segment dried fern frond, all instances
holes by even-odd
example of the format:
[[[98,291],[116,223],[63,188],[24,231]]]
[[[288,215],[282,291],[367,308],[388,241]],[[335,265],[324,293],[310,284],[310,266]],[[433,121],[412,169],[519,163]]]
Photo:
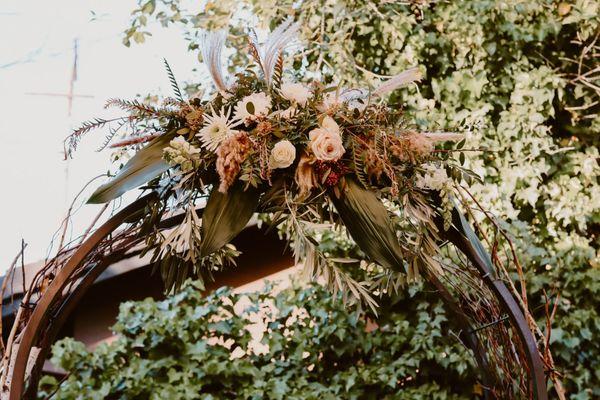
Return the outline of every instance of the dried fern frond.
[[[260,52],[260,47],[256,33],[253,28],[251,29],[248,36],[249,51],[251,56],[255,61],[262,71],[264,71],[261,59]]]
[[[204,62],[207,67],[209,72],[218,91],[222,93],[227,91],[228,88],[223,73],[221,56],[224,45],[224,42],[228,32],[224,30],[218,31],[206,31],[201,34],[201,52]]]
[[[165,110],[162,110],[148,104],[142,103],[136,100],[126,100],[113,98],[106,101],[105,108],[116,107],[127,112],[140,114],[146,116],[153,116],[157,117],[163,115]]]
[[[74,129],[72,133],[64,140],[64,147],[65,159],[72,156],[72,154],[76,149],[83,135],[93,130],[102,128],[111,123],[117,121],[125,121],[129,118],[125,117],[120,117],[118,118],[110,119],[96,118],[83,122],[79,128]]]
[[[277,59],[277,62],[275,66],[273,78],[273,86],[276,88],[280,88],[282,84],[283,80],[283,67],[284,69],[283,60],[283,54],[280,53]]]
[[[184,99],[180,89],[173,72],[169,64],[166,59],[163,59],[164,64],[167,71],[168,77],[172,87],[174,93],[176,98],[183,103]]]

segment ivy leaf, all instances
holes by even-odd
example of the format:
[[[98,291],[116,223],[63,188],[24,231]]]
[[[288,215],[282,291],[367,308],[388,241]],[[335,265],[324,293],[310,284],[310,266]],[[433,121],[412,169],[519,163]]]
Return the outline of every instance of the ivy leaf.
[[[172,138],[172,134],[165,134],[151,141],[147,146],[143,148],[134,155],[117,174],[114,178],[99,187],[92,195],[89,199],[87,203],[104,203],[117,198],[126,192],[147,182],[169,169],[171,167],[163,160],[163,150],[169,143]]]
[[[203,232],[201,250],[200,252],[203,257],[208,255],[219,249],[237,236],[246,225],[258,207],[260,193],[255,187],[250,187],[244,190],[244,184],[238,181],[229,190],[226,194],[219,192],[217,186],[214,187],[210,195],[205,209],[203,214],[202,223]]]
[[[394,229],[387,210],[373,192],[363,187],[354,178],[346,177],[346,186],[339,196],[330,191],[330,196],[338,213],[351,236],[365,254],[373,261],[385,267],[398,271],[403,271],[402,252]]]

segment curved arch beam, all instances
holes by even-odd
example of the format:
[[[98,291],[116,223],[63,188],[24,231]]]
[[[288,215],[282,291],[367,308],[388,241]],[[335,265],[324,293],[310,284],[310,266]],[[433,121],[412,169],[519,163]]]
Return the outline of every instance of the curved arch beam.
[[[469,260],[476,268],[481,275],[481,278],[498,300],[501,307],[508,315],[512,325],[523,345],[527,359],[526,360],[529,371],[531,389],[535,400],[548,400],[548,395],[543,365],[536,341],[528,325],[521,309],[511,292],[503,282],[497,278],[489,256],[484,250],[480,242],[474,243],[467,237],[470,226],[465,226],[465,220],[460,211],[455,207],[452,214],[453,224],[446,232],[442,219],[438,217],[436,223],[442,236],[457,247]]]
[[[9,400],[20,400],[24,394],[26,365],[32,348],[37,341],[44,328],[52,325],[43,340],[44,347],[32,369],[28,396],[33,396],[41,368],[43,357],[50,347],[53,338],[65,319],[62,315],[55,321],[50,320],[52,310],[67,285],[71,276],[94,248],[132,216],[137,214],[155,197],[151,194],[137,200],[115,215],[97,230],[83,243],[59,272],[38,302],[21,336],[13,371],[11,375]],[[459,211],[455,210],[454,220],[455,224],[449,232],[445,232],[446,238],[465,254],[478,270],[487,286],[492,290],[501,306],[507,313],[515,330],[524,345],[534,398],[538,400],[547,400],[547,394],[543,367],[535,340],[516,301],[506,286],[489,273],[491,266],[489,260],[481,256],[481,249],[476,249],[464,233],[455,228],[461,224]],[[68,298],[61,304],[66,314],[89,287],[98,275],[109,266],[111,262],[101,262],[89,270]],[[468,337],[480,367],[485,368],[487,361],[476,338]],[[183,216],[175,216],[160,223],[165,228],[174,225]],[[462,325],[469,326],[468,321],[465,317]],[[124,253],[114,255],[115,257],[126,257]],[[434,280],[429,281],[437,287]],[[484,373],[484,380],[489,380]]]
[[[149,194],[135,201],[113,216],[86,240],[71,257],[67,263],[58,273],[37,303],[29,320],[22,333],[11,377],[9,400],[21,400],[24,391],[26,367],[32,347],[37,340],[43,327],[47,325],[52,307],[60,297],[63,291],[69,282],[69,278],[85,259],[90,252],[104,239],[120,226],[129,216],[144,208],[155,195]]]

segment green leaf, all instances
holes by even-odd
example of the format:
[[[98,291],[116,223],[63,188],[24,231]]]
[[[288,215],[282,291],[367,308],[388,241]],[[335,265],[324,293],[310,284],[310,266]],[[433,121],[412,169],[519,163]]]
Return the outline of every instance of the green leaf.
[[[163,160],[163,150],[168,144],[173,136],[169,134],[165,134],[151,141],[147,146],[143,148],[134,155],[117,174],[113,179],[99,187],[92,195],[87,203],[105,203],[118,197],[126,192],[147,182],[169,169],[169,165]]]
[[[373,192],[363,187],[353,178],[346,177],[346,186],[339,197],[330,191],[330,196],[344,224],[354,240],[365,254],[373,261],[385,267],[398,271],[404,271],[402,259],[402,252],[395,232],[387,210]]]
[[[452,211],[453,215],[453,225],[460,233],[466,237],[488,269],[488,272],[495,273],[492,261],[489,255],[481,241],[463,214],[455,204]]]
[[[222,193],[218,191],[218,186],[214,187],[210,195],[205,209],[203,213],[202,224],[203,232],[201,250],[201,256],[206,256],[221,248],[239,234],[246,225],[258,207],[260,193],[256,188],[250,187],[244,191],[244,184],[238,181],[229,190],[226,194]]]

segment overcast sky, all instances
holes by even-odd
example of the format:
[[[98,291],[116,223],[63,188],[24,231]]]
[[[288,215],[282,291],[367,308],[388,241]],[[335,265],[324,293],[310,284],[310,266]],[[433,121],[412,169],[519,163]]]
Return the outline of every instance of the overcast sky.
[[[5,270],[19,249],[21,238],[27,243],[26,262],[34,262],[46,256],[52,235],[57,230],[73,198],[88,180],[110,169],[109,152],[95,152],[103,137],[103,131],[97,131],[86,137],[72,160],[63,162],[63,140],[74,126],[87,119],[107,115],[102,107],[107,99],[113,97],[130,98],[143,93],[171,94],[162,62],[163,57],[167,58],[176,75],[182,80],[192,78],[198,63],[195,55],[187,52],[187,45],[176,29],[157,29],[146,45],[127,48],[122,45],[122,32],[129,24],[130,13],[136,6],[135,0],[65,0],[43,1],[3,0],[0,4],[0,160],[1,187],[0,192],[0,272]],[[79,44],[78,71],[74,93],[93,97],[74,98],[71,117],[68,113],[67,99],[63,97],[36,95],[28,93],[67,93],[73,64],[73,42],[76,38]],[[74,234],[81,233],[99,210],[99,206],[85,205],[78,212],[74,221]],[[86,193],[90,193],[98,184],[93,184]]]

